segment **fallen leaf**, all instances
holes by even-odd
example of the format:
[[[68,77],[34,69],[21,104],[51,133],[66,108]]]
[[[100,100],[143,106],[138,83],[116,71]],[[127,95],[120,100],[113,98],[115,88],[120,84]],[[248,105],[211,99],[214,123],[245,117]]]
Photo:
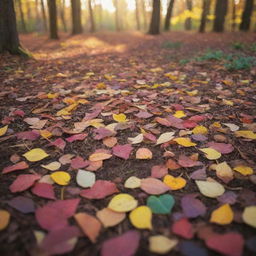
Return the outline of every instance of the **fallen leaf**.
[[[189,147],[196,146],[197,144],[192,142],[189,138],[184,138],[180,137],[182,138],[177,138],[172,141],[174,141],[180,145],[185,147]]]
[[[250,175],[254,174],[253,173],[253,169],[250,167],[242,165],[238,165],[240,166],[237,166],[233,169],[236,171],[245,176]]]
[[[200,216],[204,216],[206,213],[207,208],[206,207],[199,199],[196,199],[197,195],[198,194],[188,194],[184,196],[183,196],[181,200],[181,204],[182,210],[186,217],[189,218],[195,218]]]
[[[185,187],[187,182],[186,181],[184,178],[180,177],[175,177],[170,175],[166,175],[163,180],[164,184],[165,184],[172,190],[177,190],[181,189]]]
[[[234,214],[229,204],[224,204],[212,212],[210,220],[210,222],[215,223],[221,225],[225,225],[229,224],[233,221],[234,215]]]
[[[29,174],[21,174],[23,175],[19,175],[10,186],[9,188],[12,193],[21,192],[26,190],[34,185],[35,181],[39,180],[40,178],[40,176],[39,175]]]
[[[153,166],[151,170],[151,177],[156,178],[161,178],[165,176],[167,173],[168,175],[168,168],[166,166],[162,165],[155,165],[157,166]]]
[[[134,176],[129,177],[125,182],[124,185],[125,188],[132,188],[130,189],[139,188],[141,185],[141,179],[138,178]]]
[[[0,128],[0,136],[1,136],[5,135],[8,129],[8,125],[5,126]]]
[[[167,142],[173,139],[174,137],[175,132],[168,132],[161,134],[159,138],[157,140],[156,145],[162,144]]]
[[[130,137],[128,138],[128,142],[132,144],[138,144],[142,142],[144,138],[143,134],[140,134],[135,137],[134,138]]]
[[[92,187],[95,183],[96,177],[94,173],[92,172],[86,171],[79,169],[81,170],[78,170],[76,177],[76,181],[78,185],[84,188]]]
[[[113,114],[113,118],[116,122],[123,123],[121,122],[126,122],[129,120],[126,119],[126,115],[124,114]]]
[[[8,166],[3,169],[2,174],[4,174],[12,172],[18,170],[23,170],[28,168],[30,166],[24,161],[17,163],[11,166]]]
[[[250,226],[256,228],[256,206],[249,206],[245,208],[242,215],[242,218],[244,222],[245,223]]]
[[[152,159],[152,153],[149,149],[145,148],[139,148],[136,152],[136,159],[140,159],[144,160],[148,159]]]
[[[155,195],[159,195],[164,193],[170,190],[170,188],[161,181],[157,179],[153,178],[144,178],[146,179],[141,179],[141,184],[140,188],[144,191],[149,194]]]
[[[162,235],[156,235],[154,236],[150,236],[149,239],[149,251],[153,253],[162,254],[166,254],[172,250],[178,244],[178,240],[174,239],[170,239]]]
[[[71,177],[69,173],[62,171],[59,171],[55,172],[50,175],[54,182],[60,185],[68,185],[70,181]]]
[[[46,169],[51,171],[55,171],[59,169],[61,166],[61,164],[59,162],[56,161],[52,162],[46,165],[42,165],[40,166]]]
[[[32,213],[35,212],[35,205],[34,201],[30,198],[22,196],[17,196],[8,201],[8,205],[11,207],[24,214]]]
[[[116,212],[127,212],[132,210],[136,208],[138,203],[138,202],[135,198],[128,194],[122,193],[117,195],[112,198],[108,205],[108,208]]]
[[[183,218],[177,221],[173,224],[171,229],[173,233],[182,237],[183,238],[188,239],[192,239],[194,235],[194,232],[192,224],[189,222],[187,218]]]
[[[5,229],[6,229],[9,224],[10,220],[10,213],[8,211],[4,210],[0,210],[0,231],[1,231]]]
[[[22,155],[29,161],[32,162],[36,162],[41,160],[49,156],[45,151],[39,148],[35,148],[29,151]]]
[[[130,158],[129,157],[133,149],[133,148],[130,144],[126,144],[124,145],[117,145],[113,147],[113,154],[118,157],[126,160]]]
[[[242,130],[238,131],[235,131],[235,135],[238,137],[242,137],[248,139],[256,139],[256,133],[253,132],[249,130]]]
[[[103,208],[102,210],[96,212],[96,215],[97,217],[101,222],[105,228],[112,227],[117,225],[123,221],[125,219],[126,215],[125,213],[119,212],[115,212],[107,208]]]
[[[215,170],[216,168],[216,173],[219,179],[220,178],[223,182],[227,183],[231,181],[234,177],[233,172],[231,168],[226,162],[222,162],[222,163],[216,165]]]
[[[208,129],[206,127],[202,126],[197,126],[192,130],[193,134],[201,134],[205,135],[208,134]]]
[[[140,206],[135,209],[129,214],[129,218],[133,226],[134,226],[139,229],[152,229],[152,222],[151,224],[152,218],[152,213],[150,208],[146,206]]]
[[[221,153],[216,150],[212,148],[204,148],[202,149],[198,149],[201,151],[204,153],[205,153],[206,158],[210,160],[215,160],[220,158],[221,157]]]
[[[112,157],[112,155],[107,153],[103,153],[99,152],[100,153],[94,153],[89,156],[89,160],[92,161],[99,161],[108,159]]]
[[[55,200],[56,198],[54,193],[54,189],[52,185],[51,184],[43,183],[36,183],[33,187],[31,191],[32,191],[32,193],[40,197],[44,198],[51,199]]]
[[[79,226],[82,230],[85,235],[89,238],[92,243],[95,243],[98,236],[100,232],[101,228],[101,223],[94,217],[86,213],[78,213],[74,215],[74,217]]]
[[[155,214],[170,214],[175,203],[175,199],[171,195],[167,194],[163,195],[158,196],[160,197],[154,196],[149,196],[147,199],[147,206],[151,208],[152,212]]]
[[[202,193],[204,196],[212,198],[215,198],[224,194],[225,190],[223,186],[220,183],[216,182],[204,181],[196,180],[195,182],[199,189],[200,193]]]

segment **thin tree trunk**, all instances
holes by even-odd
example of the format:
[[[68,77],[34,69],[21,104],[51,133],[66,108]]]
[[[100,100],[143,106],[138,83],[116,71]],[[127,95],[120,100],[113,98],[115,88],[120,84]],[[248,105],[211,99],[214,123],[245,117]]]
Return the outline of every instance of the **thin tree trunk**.
[[[122,29],[120,29],[119,14],[119,9],[118,0],[114,0],[113,2],[115,7],[115,19],[116,31],[120,31]]]
[[[71,0],[71,4],[72,20],[72,33],[73,35],[77,34],[81,34],[82,32],[81,14],[81,1],[79,0]]]
[[[135,0],[136,8],[135,13],[136,11],[136,20],[137,30],[141,31],[139,30],[141,30],[140,17],[139,4],[139,0]]]
[[[188,17],[185,21],[185,29],[187,30],[191,30],[192,28],[192,21],[191,17]],[[192,4],[192,0],[186,0],[187,9],[191,12],[192,10],[192,6],[193,8]]]
[[[50,40],[51,39],[59,39],[58,34],[57,14],[57,11],[56,0],[48,0],[48,4],[49,20]]]
[[[18,35],[16,24],[16,17],[14,7],[13,0],[1,0],[0,3],[0,53],[2,53],[6,51],[10,52],[12,54],[17,54],[25,56],[29,56],[21,47],[19,40]]]
[[[155,35],[160,34],[160,16],[161,4],[160,0],[153,0],[153,8],[151,20],[149,31],[148,33],[152,35]]]
[[[30,23],[32,19],[31,10],[31,2],[28,0],[26,2],[27,17],[28,25]]]
[[[95,28],[94,14],[92,6],[92,4],[91,0],[88,0],[88,5],[90,20],[90,32],[93,33],[94,33],[96,29]]]
[[[167,10],[167,13],[165,19],[165,25],[164,27],[165,31],[169,31],[170,30],[171,22],[172,14],[175,0],[170,0]]]
[[[227,13],[228,7],[228,0],[216,0],[215,13],[215,17],[213,29],[214,32],[223,32],[224,30],[225,22],[225,18]]]
[[[251,18],[253,10],[254,4],[254,0],[246,0],[245,5],[242,16],[242,21],[240,25],[240,30],[243,31],[248,31],[250,28]]]
[[[60,6],[60,16],[62,24],[64,31],[65,32],[67,32],[67,26],[65,16],[65,0],[62,0]]]
[[[233,0],[232,3],[233,4],[232,9],[232,31],[234,32],[236,29],[236,0]]]
[[[201,21],[199,31],[200,33],[204,33],[205,31],[205,29],[207,21],[207,15],[208,15],[210,10],[211,0],[203,0],[203,5],[202,10],[203,8],[202,12]]]
[[[143,22],[144,30],[147,30],[148,22],[147,13],[145,4],[145,0],[141,0],[141,4],[143,17]]]
[[[20,15],[21,23],[22,32],[25,33],[27,33],[27,28],[24,16],[23,8],[21,0],[17,0],[18,4],[19,11]]]
[[[38,6],[38,0],[36,0],[35,3],[35,7],[36,21],[36,31],[40,31],[40,18]]]
[[[47,22],[46,12],[45,9],[44,0],[41,0],[41,8],[43,20],[44,29],[45,33],[48,29]]]

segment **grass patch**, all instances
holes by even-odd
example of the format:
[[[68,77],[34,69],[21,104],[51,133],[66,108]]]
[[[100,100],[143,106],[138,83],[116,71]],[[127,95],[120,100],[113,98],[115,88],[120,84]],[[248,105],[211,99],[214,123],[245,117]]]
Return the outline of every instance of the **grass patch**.
[[[182,42],[176,42],[166,41],[162,43],[161,47],[167,49],[180,49],[182,45]]]

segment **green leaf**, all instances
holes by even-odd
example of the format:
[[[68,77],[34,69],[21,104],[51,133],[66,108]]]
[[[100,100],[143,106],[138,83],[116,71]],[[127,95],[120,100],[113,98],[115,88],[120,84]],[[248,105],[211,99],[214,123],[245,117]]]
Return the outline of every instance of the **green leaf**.
[[[156,197],[158,196],[149,196],[147,200],[147,206],[151,208],[152,212],[156,214],[169,214],[171,211],[175,203],[175,199],[171,195],[167,194]]]

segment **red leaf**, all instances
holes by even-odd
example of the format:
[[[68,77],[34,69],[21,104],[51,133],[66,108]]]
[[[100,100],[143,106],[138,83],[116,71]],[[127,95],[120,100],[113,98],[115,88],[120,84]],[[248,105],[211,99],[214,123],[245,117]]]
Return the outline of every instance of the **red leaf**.
[[[127,144],[123,145],[117,145],[114,147],[113,148],[113,154],[116,156],[126,160],[129,158],[130,154],[133,149],[133,148],[130,144]]]
[[[75,169],[78,169],[83,168],[88,166],[90,162],[86,160],[85,161],[82,157],[78,156],[74,158],[71,161],[71,167]]]
[[[55,146],[60,149],[63,150],[64,150],[65,146],[66,146],[66,142],[61,138],[56,139],[55,141],[50,143],[49,145],[51,146]]]
[[[182,218],[174,223],[172,227],[172,232],[175,234],[187,239],[192,239],[194,235],[194,233],[192,225],[186,218]]]
[[[31,191],[32,191],[32,193],[40,197],[47,198],[47,199],[51,199],[55,200],[56,198],[54,192],[53,186],[51,184],[45,183],[36,183],[34,187],[33,187]]]
[[[32,141],[37,139],[40,135],[40,133],[36,130],[31,130],[33,131],[29,131],[21,132],[16,134],[17,139],[30,140]]]
[[[209,237],[206,241],[206,243],[207,247],[220,253],[229,256],[241,256],[243,253],[244,240],[242,236],[238,233],[230,232],[231,233],[223,234],[215,234]]]
[[[18,170],[23,170],[28,168],[30,166],[24,161],[17,163],[11,166],[8,166],[3,169],[2,173],[4,174],[12,172]]]
[[[80,194],[80,196],[90,199],[102,199],[119,191],[116,187],[115,183],[109,182],[111,181],[101,180],[97,180],[93,186],[89,189],[82,190]]]
[[[178,162],[180,166],[181,165],[183,167],[192,167],[202,165],[202,163],[198,161],[195,161],[184,155],[180,155]]]
[[[140,232],[131,230],[117,237],[108,240],[104,242],[101,251],[101,256],[130,256],[135,255],[136,252],[138,248],[140,239]]]
[[[220,143],[212,142],[208,142],[206,146],[214,149],[223,154],[227,154],[231,153],[234,149],[235,148],[231,145],[233,144]]]
[[[9,188],[12,193],[19,192],[21,192],[28,189],[29,188],[34,184],[36,180],[40,179],[40,177],[39,175],[29,174],[22,174],[24,175],[19,175],[10,186]]]
[[[53,202],[51,202],[43,206],[44,207],[37,208],[35,215],[38,223],[43,229],[49,230],[53,230],[66,227],[68,224],[67,219],[72,216],[73,216],[76,211],[78,205],[80,201],[80,199],[69,199],[67,200],[60,200]]]

